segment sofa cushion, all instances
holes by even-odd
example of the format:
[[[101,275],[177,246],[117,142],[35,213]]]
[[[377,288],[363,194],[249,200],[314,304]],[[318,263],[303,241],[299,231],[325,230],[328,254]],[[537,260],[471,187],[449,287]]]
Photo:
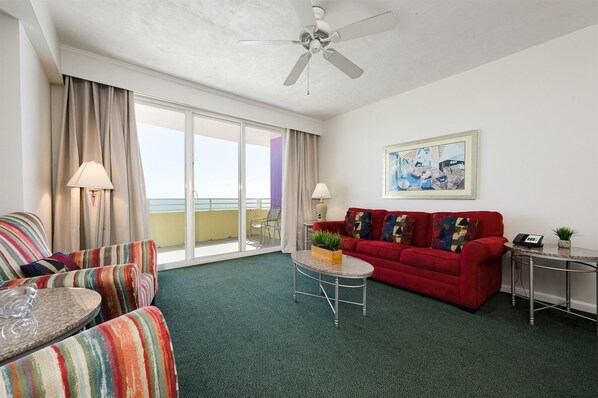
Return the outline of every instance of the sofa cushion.
[[[460,274],[460,266],[461,254],[448,251],[425,248],[419,248],[411,247],[401,251],[400,258],[401,263],[412,266],[449,274],[458,275]]]
[[[376,240],[380,240],[382,233],[384,219],[387,212],[386,210],[369,209],[352,207],[347,210],[350,211],[363,211],[371,213],[372,217],[371,239]]]
[[[431,248],[460,253],[464,245],[475,238],[477,231],[477,226],[478,220],[475,219],[451,216],[436,215],[433,219],[432,232],[432,239]]]
[[[366,211],[347,211],[345,219],[345,231],[347,235],[354,238],[363,239],[371,239],[371,232],[372,222],[371,213]]]
[[[393,261],[399,261],[401,250],[411,247],[407,245],[392,242],[369,240],[362,240],[357,242],[355,251],[361,254],[373,257],[381,258]]]
[[[340,248],[342,251],[355,252],[356,250],[356,245],[360,240],[360,239],[347,236],[341,235],[341,241]]]
[[[391,215],[387,214],[384,221],[384,225],[382,237],[383,241],[398,243],[411,246],[413,238],[415,219],[414,217],[406,215]]]

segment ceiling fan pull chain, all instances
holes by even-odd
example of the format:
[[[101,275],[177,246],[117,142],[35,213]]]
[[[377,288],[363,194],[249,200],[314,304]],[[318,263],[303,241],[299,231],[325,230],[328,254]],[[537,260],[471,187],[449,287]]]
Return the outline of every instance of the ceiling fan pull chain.
[[[310,67],[308,62],[307,67],[307,95],[310,95],[309,88],[309,73]]]

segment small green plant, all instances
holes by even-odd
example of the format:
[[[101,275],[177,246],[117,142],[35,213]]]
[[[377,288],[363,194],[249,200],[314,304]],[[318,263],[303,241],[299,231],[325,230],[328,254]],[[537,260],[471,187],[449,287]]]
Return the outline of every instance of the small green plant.
[[[341,240],[340,235],[331,233],[326,231],[315,231],[311,237],[311,241],[312,245],[318,247],[329,250],[334,251],[338,250],[340,246]]]
[[[566,241],[570,240],[572,236],[576,235],[576,231],[574,229],[567,227],[559,227],[552,230],[555,234],[557,236],[558,236],[560,240],[564,240]]]

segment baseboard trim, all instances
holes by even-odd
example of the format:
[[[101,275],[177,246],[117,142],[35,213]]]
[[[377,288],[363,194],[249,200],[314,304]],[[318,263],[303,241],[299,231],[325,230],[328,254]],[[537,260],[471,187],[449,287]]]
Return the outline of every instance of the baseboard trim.
[[[577,310],[590,313],[595,314],[597,306],[594,304],[582,301],[571,299],[571,307]],[[563,297],[558,296],[537,291],[534,291],[535,299],[543,301],[553,304],[565,301]],[[511,294],[511,285],[502,284],[500,291],[506,293]],[[515,290],[517,294],[528,296],[527,295],[522,288],[516,285]]]

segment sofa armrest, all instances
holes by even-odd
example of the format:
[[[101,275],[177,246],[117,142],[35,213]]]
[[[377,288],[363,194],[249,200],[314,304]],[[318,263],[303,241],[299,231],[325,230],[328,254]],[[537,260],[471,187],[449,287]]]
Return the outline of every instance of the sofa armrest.
[[[504,247],[504,243],[508,241],[506,238],[497,236],[492,236],[473,240],[469,242],[463,247],[462,256],[463,260],[474,263],[478,263],[480,264],[490,260],[502,257],[506,250]]]
[[[90,329],[10,363],[0,368],[0,395],[8,397],[57,397],[70,396],[93,397],[160,397],[171,398],[178,397],[177,374],[171,338],[163,316],[156,307],[146,307]]]
[[[325,221],[321,222],[315,222],[313,226],[313,232],[320,230],[327,231],[327,232],[336,233],[340,235],[345,235],[345,226],[344,221]]]
[[[140,281],[139,271],[134,263],[129,264],[99,267],[36,277],[16,279],[4,282],[0,287],[13,287],[33,282],[40,288],[74,287],[85,288],[98,292],[102,297],[101,308],[93,323],[98,324],[132,311],[139,308],[139,293],[138,289]],[[68,302],[64,306],[68,311]]]
[[[492,294],[500,289],[502,274],[502,256],[505,252],[504,244],[508,240],[501,236],[493,236],[474,240],[466,244],[463,248],[461,256],[461,263],[459,289],[460,298],[459,302],[463,307],[475,310]]]
[[[140,241],[90,249],[67,253],[82,269],[93,268],[110,265],[133,263],[137,265],[140,272],[153,274],[155,283],[155,294],[158,289],[157,248],[154,240]]]

